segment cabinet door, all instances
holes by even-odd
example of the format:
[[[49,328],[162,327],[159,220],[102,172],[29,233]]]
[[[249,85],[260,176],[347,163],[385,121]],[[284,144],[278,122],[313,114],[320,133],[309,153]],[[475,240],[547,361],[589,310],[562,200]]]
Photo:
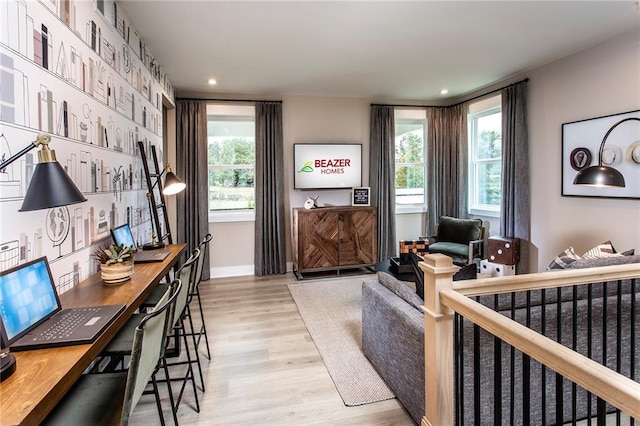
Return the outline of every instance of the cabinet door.
[[[328,268],[338,266],[338,217],[339,213],[335,211],[324,211],[319,209],[311,211],[299,213],[298,222],[298,242],[299,270],[302,271],[311,269]]]
[[[340,213],[339,248],[339,266],[360,265],[371,265],[376,263],[377,251],[376,228],[376,217],[374,209],[361,209],[346,211]]]

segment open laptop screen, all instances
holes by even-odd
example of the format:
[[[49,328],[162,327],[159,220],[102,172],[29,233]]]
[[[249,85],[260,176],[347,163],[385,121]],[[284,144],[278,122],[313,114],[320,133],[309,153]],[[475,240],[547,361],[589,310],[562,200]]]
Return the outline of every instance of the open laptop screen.
[[[137,249],[135,241],[132,233],[130,228],[128,224],[125,224],[111,229],[111,232],[114,243],[119,246],[121,245],[130,246],[135,250]]]
[[[61,309],[58,297],[46,257],[42,257],[0,273],[0,315],[2,326],[2,333],[3,343],[7,346],[30,331],[52,315]]]

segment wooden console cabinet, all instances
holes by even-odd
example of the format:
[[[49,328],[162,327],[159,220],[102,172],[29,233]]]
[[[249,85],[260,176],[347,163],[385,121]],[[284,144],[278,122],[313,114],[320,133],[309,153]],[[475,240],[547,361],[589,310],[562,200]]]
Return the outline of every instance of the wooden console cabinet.
[[[349,268],[372,266],[377,262],[377,209],[373,207],[345,207],[324,207],[312,209],[293,208],[293,239],[294,271],[299,278],[303,272],[338,270]]]

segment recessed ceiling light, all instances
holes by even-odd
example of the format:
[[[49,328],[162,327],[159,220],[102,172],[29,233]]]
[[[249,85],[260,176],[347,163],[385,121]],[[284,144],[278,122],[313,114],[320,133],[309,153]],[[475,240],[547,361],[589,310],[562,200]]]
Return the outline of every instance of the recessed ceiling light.
[[[208,80],[208,84],[211,85],[216,85],[217,83],[218,82],[214,79],[212,78]]]
[[[448,89],[445,88],[441,90],[440,93],[441,95],[445,95],[448,94],[449,90],[448,92]]]

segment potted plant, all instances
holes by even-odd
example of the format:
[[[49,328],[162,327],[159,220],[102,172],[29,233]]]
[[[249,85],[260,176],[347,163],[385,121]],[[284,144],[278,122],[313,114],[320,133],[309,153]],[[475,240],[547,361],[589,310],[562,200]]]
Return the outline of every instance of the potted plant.
[[[94,259],[100,264],[101,276],[105,284],[120,284],[130,279],[134,271],[133,255],[135,251],[132,247],[128,246],[111,244],[110,246],[97,250],[93,255]]]

